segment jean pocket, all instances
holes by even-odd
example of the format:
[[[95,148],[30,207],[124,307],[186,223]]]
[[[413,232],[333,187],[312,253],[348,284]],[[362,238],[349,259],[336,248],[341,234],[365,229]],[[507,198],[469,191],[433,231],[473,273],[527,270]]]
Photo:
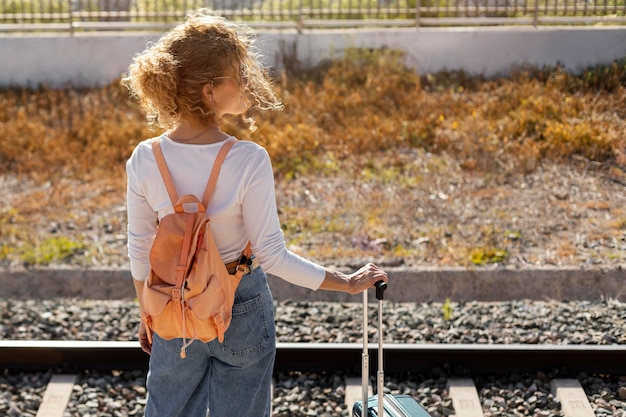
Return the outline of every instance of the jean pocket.
[[[222,347],[224,353],[233,358],[238,358],[242,359],[249,356],[262,356],[269,345],[272,338],[268,329],[266,313],[265,312],[263,295],[260,294],[249,300],[237,303],[233,307],[233,311],[232,320],[228,329],[225,334],[225,338]],[[253,358],[246,358],[252,361]]]

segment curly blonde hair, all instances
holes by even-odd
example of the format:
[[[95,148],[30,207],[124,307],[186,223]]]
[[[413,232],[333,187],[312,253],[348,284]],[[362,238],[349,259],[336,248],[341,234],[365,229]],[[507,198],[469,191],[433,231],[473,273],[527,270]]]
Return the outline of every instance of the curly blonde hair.
[[[284,107],[272,88],[272,83],[267,73],[260,63],[261,56],[254,48],[254,35],[250,27],[233,23],[207,9],[201,9],[187,17],[185,21],[169,31],[155,43],[136,56],[122,82],[137,99],[150,124],[154,124],[167,129],[174,127],[188,116],[209,125],[218,124],[212,108],[202,101],[202,88],[216,78],[228,73],[239,74],[239,68],[243,67],[247,68],[248,82],[246,92],[248,99],[252,99],[257,107],[264,110],[280,110]],[[242,117],[249,125],[251,130],[255,130],[253,118]]]

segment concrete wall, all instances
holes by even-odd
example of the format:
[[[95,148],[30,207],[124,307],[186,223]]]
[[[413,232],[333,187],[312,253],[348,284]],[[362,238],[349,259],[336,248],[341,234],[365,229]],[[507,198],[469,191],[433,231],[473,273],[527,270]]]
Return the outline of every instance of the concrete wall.
[[[278,70],[295,59],[302,66],[312,66],[323,60],[339,57],[345,47],[389,48],[405,50],[408,64],[422,74],[446,69],[450,70],[463,69],[468,73],[489,76],[508,73],[514,67],[527,64],[535,66],[553,66],[559,63],[572,72],[577,73],[590,66],[607,63],[626,56],[626,27],[478,27],[474,28],[438,28],[323,30],[298,33],[291,31],[259,32],[258,45],[268,64]],[[134,55],[144,49],[147,43],[157,39],[161,34],[131,33],[96,33],[49,35],[34,34],[24,35],[0,35],[0,86],[36,86],[43,84],[56,88],[69,84],[78,87],[100,86],[108,84],[123,73]]]

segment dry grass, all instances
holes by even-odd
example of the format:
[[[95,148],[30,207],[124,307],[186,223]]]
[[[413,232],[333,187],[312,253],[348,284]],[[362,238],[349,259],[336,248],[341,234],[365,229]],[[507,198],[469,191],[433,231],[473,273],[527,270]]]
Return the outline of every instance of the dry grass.
[[[350,51],[345,59],[305,73],[279,75],[275,86],[286,105],[285,112],[256,115],[258,130],[252,135],[234,119],[225,128],[242,139],[253,140],[268,148],[275,166],[283,226],[291,247],[319,259],[358,257],[364,253],[394,259],[435,260],[441,264],[458,265],[504,262],[528,243],[525,231],[510,225],[492,226],[511,214],[507,208],[489,214],[493,219],[465,233],[461,225],[428,216],[430,201],[445,201],[457,195],[469,176],[481,179],[483,185],[466,191],[477,201],[497,203],[511,198],[515,192],[506,179],[537,175],[545,162],[575,166],[583,164],[623,181],[626,158],[626,61],[588,70],[577,78],[558,68],[541,70],[520,69],[506,79],[482,80],[454,72],[420,76],[403,66],[401,53],[391,51]],[[82,265],[102,264],[108,249],[98,237],[104,233],[123,240],[124,164],[136,143],[159,132],[149,130],[124,88],[117,83],[98,90],[10,90],[0,92],[0,175],[3,193],[9,196],[0,212],[0,257],[14,263],[61,233],[77,241]],[[555,191],[556,209],[568,213],[577,210],[567,187]],[[615,204],[602,200],[581,202],[581,210],[616,212]],[[554,243],[554,252],[566,257],[577,252],[575,242]],[[622,233],[626,222],[622,216],[598,227],[609,227]],[[456,221],[465,224],[477,223],[474,215],[456,214]],[[593,234],[598,240],[609,237]]]

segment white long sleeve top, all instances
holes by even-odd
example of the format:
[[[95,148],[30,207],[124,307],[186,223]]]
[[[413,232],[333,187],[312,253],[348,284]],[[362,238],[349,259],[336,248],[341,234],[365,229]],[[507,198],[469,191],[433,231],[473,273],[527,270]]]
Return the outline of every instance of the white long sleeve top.
[[[223,163],[214,194],[207,208],[211,228],[219,251],[225,263],[238,259],[247,242],[251,242],[253,252],[265,271],[294,284],[312,289],[318,289],[325,276],[325,268],[288,250],[281,230],[277,212],[273,171],[267,150],[255,143],[248,141],[238,141],[233,146]],[[150,271],[149,252],[156,234],[157,220],[174,211],[156,163],[151,146],[152,138],[139,143],[126,164],[127,177],[128,251],[133,279],[146,280]],[[201,199],[205,189],[211,169],[223,142],[211,144],[185,144],[172,141],[165,134],[160,137],[163,154],[175,185],[178,195],[193,194]]]

